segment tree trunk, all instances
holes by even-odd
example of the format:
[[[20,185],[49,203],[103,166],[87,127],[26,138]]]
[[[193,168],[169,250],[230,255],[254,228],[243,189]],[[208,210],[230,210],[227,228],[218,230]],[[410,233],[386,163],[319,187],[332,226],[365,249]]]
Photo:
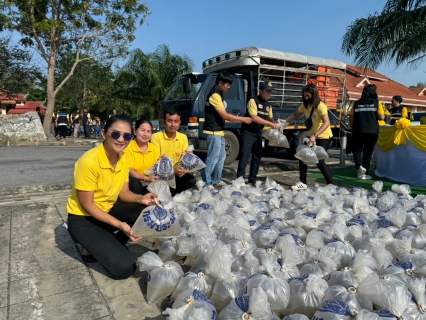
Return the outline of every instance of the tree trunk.
[[[57,53],[58,51],[56,47],[52,43],[50,55],[50,60],[48,64],[47,87],[47,107],[44,120],[43,127],[44,131],[46,135],[51,132],[52,115],[54,111],[56,95],[54,85],[55,78],[54,77],[55,66]]]

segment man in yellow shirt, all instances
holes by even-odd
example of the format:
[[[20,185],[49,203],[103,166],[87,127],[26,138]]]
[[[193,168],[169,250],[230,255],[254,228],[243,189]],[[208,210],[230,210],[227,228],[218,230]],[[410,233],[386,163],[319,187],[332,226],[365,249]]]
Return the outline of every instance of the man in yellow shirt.
[[[391,120],[390,125],[394,125],[396,121],[402,118],[406,118],[408,117],[408,113],[407,108],[401,105],[401,104],[403,100],[401,96],[397,95],[392,98],[391,105],[389,111],[391,115]]]
[[[202,177],[206,187],[213,188],[215,187],[220,188],[226,184],[222,180],[222,173],[226,155],[224,134],[225,120],[238,122],[241,121],[247,124],[251,123],[252,119],[249,117],[243,117],[237,116],[227,113],[225,105],[223,101],[223,94],[229,90],[233,81],[232,77],[228,72],[225,71],[218,73],[215,84],[207,96],[205,104],[205,120],[203,133],[206,134],[206,140],[208,149],[205,163],[206,165],[202,173]]]
[[[160,150],[160,157],[166,156],[172,160],[174,168],[176,183],[176,188],[171,190],[172,196],[195,186],[196,178],[178,165],[180,158],[187,152],[188,144],[188,139],[186,135],[178,132],[181,122],[181,113],[176,109],[169,109],[164,111],[165,130],[152,135],[151,142]]]
[[[279,128],[273,119],[272,107],[268,100],[270,99],[273,88],[272,83],[268,81],[262,81],[259,86],[259,95],[249,100],[247,107],[247,111],[246,116],[252,117],[253,121],[251,124],[243,124],[242,127],[240,155],[237,172],[237,178],[245,175],[245,170],[251,156],[250,172],[248,179],[250,183],[255,184],[259,166],[262,155],[262,133],[265,125],[275,129]]]

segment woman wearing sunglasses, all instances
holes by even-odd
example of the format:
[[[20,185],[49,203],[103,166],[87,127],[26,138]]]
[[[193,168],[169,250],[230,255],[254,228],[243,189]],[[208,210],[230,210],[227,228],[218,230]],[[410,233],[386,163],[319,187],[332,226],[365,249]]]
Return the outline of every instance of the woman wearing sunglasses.
[[[159,177],[153,176],[151,177],[145,174],[145,171],[153,166],[157,162],[160,157],[160,151],[156,146],[149,142],[152,135],[152,123],[148,120],[138,119],[135,125],[135,138],[130,143],[126,150],[126,155],[129,159],[130,172],[129,183],[129,189],[135,193],[140,194],[148,194],[147,188],[142,185],[144,182],[144,184],[157,181]]]
[[[141,239],[133,236],[131,228],[145,206],[153,205],[156,195],[152,194],[140,195],[134,193],[129,190],[129,163],[128,158],[124,156],[123,150],[127,147],[133,137],[131,120],[125,115],[110,116],[101,133],[104,140],[99,146],[88,151],[76,162],[74,172],[73,189],[68,199],[67,207],[68,217],[68,229],[72,238],[83,247],[82,257],[85,262],[93,262],[98,261],[111,275],[112,279],[125,279],[132,275],[136,268],[135,258],[125,245],[128,240],[137,241]]]

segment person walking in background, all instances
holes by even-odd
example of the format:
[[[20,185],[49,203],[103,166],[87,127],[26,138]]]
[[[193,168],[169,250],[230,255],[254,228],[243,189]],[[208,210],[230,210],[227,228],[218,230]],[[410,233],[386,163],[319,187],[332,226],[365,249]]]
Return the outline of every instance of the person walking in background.
[[[131,228],[144,208],[155,203],[156,194],[139,195],[131,192],[128,185],[129,173],[128,159],[123,152],[133,137],[131,120],[126,115],[120,115],[109,118],[102,132],[104,140],[98,147],[91,149],[81,156],[75,164],[73,184],[73,188],[67,202],[68,222],[68,230],[73,240],[82,246],[82,259],[86,262],[98,262],[108,271],[112,279],[125,279],[131,276],[136,269],[136,260],[134,256],[125,245],[129,239],[133,242],[141,240],[133,235]]]
[[[280,122],[289,123],[304,113],[306,120],[311,119],[312,123],[311,128],[308,127],[309,133],[309,144],[315,144],[322,147],[327,151],[331,143],[333,135],[330,126],[330,121],[328,115],[328,108],[320,99],[317,86],[313,84],[308,84],[302,88],[302,98],[303,102],[296,111],[284,120],[280,120]],[[302,190],[307,189],[307,165],[299,160],[299,171],[300,181],[291,187],[294,190]],[[317,166],[320,170],[328,184],[334,184],[330,170],[324,160],[319,160]]]
[[[176,188],[170,190],[173,196],[179,193],[195,186],[196,182],[196,178],[178,165],[179,161],[188,149],[188,139],[186,135],[178,132],[181,122],[181,113],[176,109],[172,108],[164,111],[164,118],[165,130],[152,135],[151,142],[159,149],[160,157],[166,156],[171,159],[175,174]]]
[[[90,116],[90,112],[89,114],[87,108],[83,108],[82,120],[82,124],[84,128],[85,139],[86,138],[90,138],[91,134],[90,125],[90,121],[91,117]]]
[[[71,116],[71,120],[73,127],[73,132],[74,138],[78,138],[79,136],[79,131],[81,119],[80,114],[80,109],[77,107],[76,111],[73,112]]]
[[[272,128],[277,130],[278,126],[273,119],[272,107],[268,100],[270,99],[273,88],[272,84],[268,81],[260,82],[259,89],[259,95],[249,100],[247,107],[246,117],[250,117],[254,121],[249,124],[242,123],[241,143],[240,154],[237,172],[237,178],[245,175],[245,170],[251,156],[250,172],[248,178],[249,183],[255,184],[262,155],[262,133],[265,125],[272,127]]]
[[[156,145],[149,142],[152,136],[152,123],[148,120],[140,119],[136,121],[135,128],[135,136],[126,149],[126,154],[129,158],[130,175],[129,180],[129,187],[132,192],[139,194],[144,194],[148,193],[145,186],[141,183],[148,183],[157,181],[159,177],[153,176],[151,177],[146,175],[145,171],[153,166],[160,158],[160,152]]]
[[[205,120],[203,133],[206,134],[207,149],[207,154],[205,162],[206,166],[202,172],[202,177],[206,187],[213,188],[215,187],[220,188],[227,184],[222,181],[222,172],[226,156],[224,132],[225,121],[241,121],[246,124],[250,124],[253,120],[249,117],[245,117],[235,116],[227,113],[223,98],[223,94],[229,90],[233,81],[232,75],[225,71],[221,71],[217,76],[215,84],[212,88],[207,96],[205,104]]]
[[[70,125],[70,121],[69,116],[67,112],[67,109],[64,105],[61,109],[61,111],[57,112],[56,123],[57,128],[58,126],[59,137],[61,140],[65,142],[65,139],[67,135],[68,127]]]
[[[384,120],[384,113],[383,109],[379,104],[376,85],[369,84],[365,86],[362,93],[361,99],[356,101],[350,113],[350,125],[352,129],[353,136],[352,139],[355,168],[357,171],[357,178],[359,179],[368,180],[372,178],[368,173],[372,156],[376,142],[377,142],[379,133],[379,120]]]
[[[41,114],[41,111],[40,107],[36,107],[36,111],[40,119],[42,125],[43,125],[44,119],[44,115]]]
[[[401,104],[403,100],[401,96],[397,95],[392,98],[391,104],[389,110],[391,117],[390,125],[394,125],[396,121],[402,118],[406,118],[408,117],[408,113],[407,108],[401,105]]]
[[[111,115],[110,113],[109,117],[116,115],[117,113],[116,109],[113,109]]]

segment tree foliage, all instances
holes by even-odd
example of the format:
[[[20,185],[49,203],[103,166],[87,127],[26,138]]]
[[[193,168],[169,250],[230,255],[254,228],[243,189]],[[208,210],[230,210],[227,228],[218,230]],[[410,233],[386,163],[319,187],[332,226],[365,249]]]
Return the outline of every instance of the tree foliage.
[[[342,52],[348,55],[353,55],[355,59],[356,64],[363,67],[374,69],[384,62],[395,62],[397,67],[407,62],[416,67],[426,56],[426,0],[388,0],[385,5],[381,13],[376,13],[365,18],[355,20],[347,29],[342,42]]]
[[[158,104],[165,93],[169,92],[172,87],[181,77],[185,73],[191,72],[194,66],[192,59],[186,55],[172,54],[169,47],[163,44],[157,47],[155,52],[145,54],[142,50],[137,49],[132,52],[128,61],[118,73],[117,77],[118,89],[115,93],[117,97],[131,102],[135,105],[149,110],[151,111],[144,111],[154,117],[158,116]]]
[[[47,71],[47,102],[46,119],[50,119],[54,109],[56,96],[61,89],[73,74],[78,64],[83,61],[96,58],[106,60],[124,56],[128,46],[135,38],[134,33],[138,25],[142,24],[149,12],[148,8],[137,0],[47,0],[0,0],[0,30],[9,29],[17,31],[22,35],[21,44],[36,48],[46,63]],[[73,55],[73,62],[68,72],[61,82],[55,84],[55,74],[56,64],[62,52]],[[50,129],[50,121],[45,120],[44,129],[47,134]]]
[[[31,52],[11,43],[11,37],[0,37],[0,88],[5,89],[11,94],[26,93],[33,88],[39,81],[41,77],[41,71],[35,64]]]

